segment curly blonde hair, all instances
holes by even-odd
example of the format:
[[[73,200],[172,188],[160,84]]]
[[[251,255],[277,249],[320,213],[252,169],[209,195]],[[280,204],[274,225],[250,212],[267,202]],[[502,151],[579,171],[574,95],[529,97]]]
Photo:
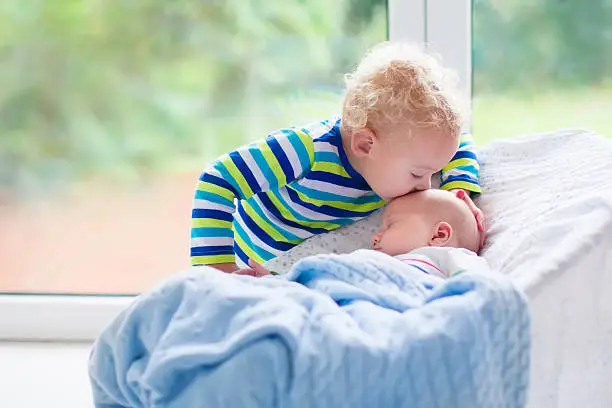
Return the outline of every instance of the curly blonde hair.
[[[459,135],[467,111],[465,102],[461,100],[457,87],[457,77],[453,71],[443,68],[436,58],[426,53],[419,47],[405,43],[383,42],[372,48],[364,57],[354,71],[345,76],[346,92],[342,110],[342,126],[349,134],[361,128],[368,127],[376,131],[389,125],[404,124],[416,127],[440,129],[454,136]]]

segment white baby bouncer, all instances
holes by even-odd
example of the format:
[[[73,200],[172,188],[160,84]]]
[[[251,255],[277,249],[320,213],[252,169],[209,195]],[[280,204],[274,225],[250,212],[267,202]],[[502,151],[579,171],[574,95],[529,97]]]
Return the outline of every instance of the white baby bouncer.
[[[612,287],[612,142],[590,132],[567,130],[495,142],[481,150],[481,181],[484,193],[477,203],[487,215],[488,231],[487,245],[482,253],[493,268],[510,277],[529,296],[532,315],[532,338],[531,379],[529,407],[538,408],[554,407],[563,408],[585,407],[592,408],[612,407],[612,298],[609,294]],[[375,213],[369,218],[347,227],[309,240],[270,263],[270,267],[281,270],[304,256],[332,251],[343,253],[369,246],[369,238],[378,228],[380,213]]]

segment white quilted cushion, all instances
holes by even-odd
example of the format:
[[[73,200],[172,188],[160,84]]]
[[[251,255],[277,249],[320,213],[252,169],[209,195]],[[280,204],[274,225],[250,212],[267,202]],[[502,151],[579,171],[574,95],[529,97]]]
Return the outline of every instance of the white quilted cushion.
[[[481,181],[484,193],[477,202],[487,216],[488,236],[486,247],[482,253],[492,267],[510,276],[514,282],[525,289],[531,301],[532,315],[532,344],[530,397],[529,408],[571,408],[576,407],[603,408],[612,407],[612,390],[609,385],[612,372],[612,299],[609,294],[612,289],[612,143],[592,133],[569,130],[494,142],[481,150]],[[373,214],[370,218],[321,236],[314,237],[269,263],[270,268],[282,271],[304,256],[329,252],[350,252],[355,249],[368,246],[370,236],[377,230],[380,214]]]

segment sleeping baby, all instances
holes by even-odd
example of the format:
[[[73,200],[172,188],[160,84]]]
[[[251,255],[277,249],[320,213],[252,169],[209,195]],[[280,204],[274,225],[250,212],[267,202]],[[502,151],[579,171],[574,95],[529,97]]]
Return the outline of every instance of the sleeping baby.
[[[454,193],[441,190],[425,190],[394,199],[386,208],[383,214],[380,231],[372,237],[372,249],[385,253],[411,265],[415,268],[430,275],[447,278],[484,262],[475,255],[479,251],[480,236],[475,219],[464,199],[465,192],[460,190]]]
[[[372,237],[372,249],[387,254],[411,266],[410,271],[445,278],[455,275],[466,270],[480,269],[485,265],[484,260],[476,255],[480,245],[480,236],[476,221],[467,204],[462,189],[452,193],[447,191],[433,189],[412,193],[392,200],[386,207],[382,216],[382,222],[379,232]],[[256,263],[249,263],[258,276],[266,275],[271,272]]]

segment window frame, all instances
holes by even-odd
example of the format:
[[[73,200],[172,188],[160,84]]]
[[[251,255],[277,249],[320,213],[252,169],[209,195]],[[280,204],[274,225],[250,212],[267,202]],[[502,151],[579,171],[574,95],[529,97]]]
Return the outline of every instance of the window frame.
[[[425,43],[428,50],[440,56],[445,66],[452,69],[458,74],[460,88],[471,100],[473,93],[472,48],[472,0],[424,0],[425,6]]]
[[[112,320],[118,314],[132,303],[135,296],[95,295],[0,294],[0,340],[35,341],[94,341],[100,333]],[[406,40],[425,44],[428,49],[440,55],[447,66],[456,70],[459,75],[461,87],[471,96],[471,0],[388,0],[388,37],[391,41]]]

